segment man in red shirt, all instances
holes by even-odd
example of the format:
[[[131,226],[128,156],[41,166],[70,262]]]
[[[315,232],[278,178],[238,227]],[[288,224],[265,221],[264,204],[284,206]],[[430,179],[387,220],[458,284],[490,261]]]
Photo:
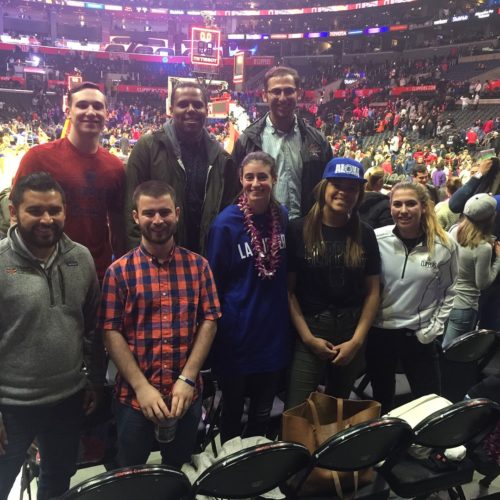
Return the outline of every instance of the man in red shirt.
[[[112,255],[121,256],[125,250],[124,208],[125,178],[124,166],[120,160],[99,145],[99,138],[107,117],[106,98],[95,83],[85,82],[70,90],[68,94],[69,117],[71,125],[69,133],[65,138],[31,148],[23,157],[14,180],[14,186],[20,178],[35,172],[45,171],[51,175],[62,187],[66,195],[66,219],[65,232],[73,240],[87,247],[90,251],[94,260],[99,280],[103,278],[106,269],[112,261]]]
[[[476,149],[476,146],[478,138],[477,134],[473,128],[470,129],[466,131],[466,141],[469,152],[473,153]]]
[[[105,346],[119,371],[116,382],[117,405],[116,412],[118,443],[117,463],[121,467],[145,463],[153,446],[155,425],[171,418],[179,418],[174,441],[167,443],[159,443],[163,464],[179,467],[189,459],[195,448],[198,423],[201,415],[201,383],[199,373],[214,339],[217,319],[221,316],[219,301],[212,273],[206,259],[197,254],[175,244],[174,237],[180,212],[172,187],[161,181],[147,181],[136,187],[133,197],[135,207],[133,215],[142,235],[140,245],[113,263],[104,277],[101,307],[98,316],[98,327],[104,331]]]
[[[493,118],[490,117],[484,124],[483,126],[483,130],[484,134],[488,134],[490,132],[494,129],[494,123]]]

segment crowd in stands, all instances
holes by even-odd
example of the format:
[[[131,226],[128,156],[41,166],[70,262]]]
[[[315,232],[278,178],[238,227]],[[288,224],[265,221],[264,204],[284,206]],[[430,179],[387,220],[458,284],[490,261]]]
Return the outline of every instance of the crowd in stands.
[[[333,91],[328,95],[317,94],[318,100],[305,105],[308,111],[321,116],[315,125],[335,141],[341,141],[347,137],[362,138],[389,131],[420,141],[447,141],[449,135],[455,134],[455,146],[466,142],[466,130],[457,130],[452,121],[443,119],[441,115],[446,109],[453,109],[462,96],[471,96],[466,99],[471,102],[476,94],[482,98],[494,96],[487,81],[483,84],[476,80],[447,82],[445,78],[449,67],[456,64],[456,58],[451,55],[447,57],[411,61],[402,59],[394,63],[386,62],[380,64],[355,62],[349,65],[321,66],[314,71],[305,71],[300,85],[305,90],[324,86],[328,83],[354,74],[359,76],[356,82],[347,86],[342,82],[341,87],[351,91],[344,101],[333,100]],[[136,94],[124,94],[110,99],[110,128],[118,130],[117,134],[126,133],[131,136],[160,127],[166,116],[165,95],[154,92]],[[0,101],[0,115],[4,123],[15,122],[29,124],[35,128],[42,123],[49,137],[57,136],[65,118],[60,105],[63,87],[55,88],[56,95],[50,97],[42,91],[33,96],[31,104],[25,101],[23,110],[15,103]],[[163,86],[167,76],[163,67],[153,63],[136,63],[105,61],[100,65],[71,56],[54,58],[53,64],[64,62],[54,77],[59,77],[77,64],[81,67],[84,80],[91,79],[110,71],[123,69],[126,64],[136,64],[137,71],[125,74],[140,76],[143,84],[143,75],[150,75],[151,80]],[[394,86],[436,84],[437,91],[428,96],[390,99],[388,93]],[[263,102],[260,89],[234,95],[246,109],[252,119],[258,118],[260,113],[256,103]],[[375,87],[383,89],[382,93],[366,98],[356,96],[354,90]],[[189,75],[189,68],[178,65],[168,65],[169,76],[171,71]],[[481,129],[478,135],[478,144],[483,138]],[[123,83],[135,80],[123,79]],[[486,129],[484,136],[492,131]],[[326,103],[330,106],[320,106]]]

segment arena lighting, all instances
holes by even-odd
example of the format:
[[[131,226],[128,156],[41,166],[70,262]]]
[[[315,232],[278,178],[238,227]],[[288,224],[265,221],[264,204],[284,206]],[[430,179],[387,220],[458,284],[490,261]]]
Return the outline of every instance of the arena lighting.
[[[325,38],[329,36],[329,32],[325,31],[321,32],[313,32],[305,33],[305,38],[313,39],[316,38]]]
[[[400,4],[416,2],[418,0],[374,0],[370,1],[338,5],[289,9],[233,10],[214,10],[206,11],[175,9],[165,9],[165,14],[176,15],[190,15],[201,16],[206,13],[214,17],[237,17],[242,16],[246,17],[267,16],[294,15],[330,13],[343,12],[370,8],[383,7]],[[59,0],[56,2],[53,0],[25,0],[32,3],[43,3],[51,5],[57,2],[57,5],[104,10],[125,10],[125,7],[112,5],[89,2],[83,2],[75,0]],[[150,11],[149,7],[138,6],[142,9],[145,8]]]
[[[381,26],[383,27],[377,27],[369,28],[365,29],[365,34],[376,34],[386,32],[390,29],[386,26]]]
[[[85,7],[91,9],[95,9],[104,10],[104,4],[103,4],[87,2],[85,3]]]

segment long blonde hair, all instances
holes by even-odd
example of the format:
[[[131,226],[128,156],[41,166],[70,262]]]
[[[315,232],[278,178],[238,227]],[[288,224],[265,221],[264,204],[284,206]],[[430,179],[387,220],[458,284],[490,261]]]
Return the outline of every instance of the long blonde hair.
[[[322,230],[322,225],[323,211],[325,204],[325,193],[329,180],[324,179],[318,183],[314,189],[314,193],[316,202],[305,217],[303,229],[303,236],[304,240],[306,257],[313,257],[320,258],[324,256],[325,248],[325,243]],[[362,244],[361,224],[358,209],[363,199],[364,193],[364,183],[360,183],[360,189],[357,201],[351,212],[346,225],[347,231],[347,237],[344,261],[345,266],[351,268],[361,267],[365,259],[364,257],[365,253]]]
[[[457,229],[457,242],[463,247],[476,248],[481,243],[490,241],[495,219],[495,213],[492,217],[482,221],[473,221],[465,216],[463,220],[460,223]]]
[[[400,182],[393,187],[390,194],[391,206],[393,195],[397,190],[412,190],[416,195],[422,207],[423,213],[421,219],[421,226],[426,238],[426,245],[431,255],[434,253],[435,243],[436,236],[440,239],[442,244],[448,247],[451,245],[450,240],[447,234],[439,223],[435,211],[435,207],[427,188],[417,183],[409,182]]]

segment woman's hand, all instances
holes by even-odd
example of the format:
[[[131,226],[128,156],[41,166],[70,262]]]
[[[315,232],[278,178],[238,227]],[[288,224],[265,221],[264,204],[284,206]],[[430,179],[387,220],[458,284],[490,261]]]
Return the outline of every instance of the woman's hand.
[[[480,174],[485,175],[490,171],[492,164],[493,163],[491,158],[487,158],[489,159],[484,159],[479,162],[478,171]]]
[[[335,357],[331,362],[336,365],[343,366],[348,365],[353,359],[359,350],[360,346],[357,342],[351,339],[343,343],[335,346],[333,350],[337,353]]]
[[[312,337],[306,344],[317,357],[323,360],[331,361],[336,355],[333,344],[332,344],[327,340],[315,337]]]
[[[498,240],[493,243],[493,247],[495,254],[497,258],[500,257],[500,243]]]

